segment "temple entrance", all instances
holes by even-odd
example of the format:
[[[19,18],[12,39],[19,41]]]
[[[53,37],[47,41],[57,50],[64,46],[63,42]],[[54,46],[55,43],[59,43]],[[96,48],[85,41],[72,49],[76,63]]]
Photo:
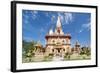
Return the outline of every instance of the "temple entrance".
[[[62,57],[62,48],[56,48],[54,49],[55,51],[54,56]]]
[[[62,48],[54,48],[54,54],[53,61],[62,61],[63,59],[62,52]]]

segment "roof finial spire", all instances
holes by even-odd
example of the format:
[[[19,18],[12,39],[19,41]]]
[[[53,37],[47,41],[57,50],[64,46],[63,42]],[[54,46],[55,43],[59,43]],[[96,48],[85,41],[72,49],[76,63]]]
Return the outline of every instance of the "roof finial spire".
[[[59,17],[58,15],[57,23],[57,27],[61,27],[60,15]]]
[[[52,35],[53,34],[53,30],[51,28],[49,31],[49,35]]]

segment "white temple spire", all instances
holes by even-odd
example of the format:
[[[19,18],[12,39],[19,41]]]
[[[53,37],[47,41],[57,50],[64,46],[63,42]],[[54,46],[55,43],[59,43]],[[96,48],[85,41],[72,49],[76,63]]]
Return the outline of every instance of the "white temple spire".
[[[58,15],[57,23],[57,27],[61,27],[61,23],[60,18]]]
[[[53,30],[51,28],[49,31],[50,36],[51,35],[53,34]]]
[[[55,32],[57,34],[63,35],[64,33],[62,29],[60,17],[58,16],[56,27]]]

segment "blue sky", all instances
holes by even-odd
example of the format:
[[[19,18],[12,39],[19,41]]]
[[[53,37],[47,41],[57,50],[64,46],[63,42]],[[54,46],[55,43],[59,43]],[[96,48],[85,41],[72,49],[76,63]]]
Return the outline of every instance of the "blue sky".
[[[28,41],[32,41],[32,40],[36,41],[40,41],[42,44],[43,45],[45,46],[45,36],[52,27],[53,31],[55,29],[58,16],[61,18],[62,28],[65,34],[68,33],[70,33],[72,38],[71,41],[72,46],[74,46],[75,42],[78,40],[82,47],[83,46],[90,46],[91,38],[90,40],[91,34],[91,23],[90,25],[91,19],[90,21],[91,17],[91,14],[89,13],[84,13],[68,12],[59,12],[47,11],[43,11],[27,10],[23,10],[22,13],[22,36],[24,40]]]

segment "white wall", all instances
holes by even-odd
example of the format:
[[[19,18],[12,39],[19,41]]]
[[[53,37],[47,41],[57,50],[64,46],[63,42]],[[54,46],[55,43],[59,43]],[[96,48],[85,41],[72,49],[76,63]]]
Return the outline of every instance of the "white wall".
[[[0,73],[11,73],[10,70],[10,1],[12,0],[0,0]],[[45,71],[39,71],[35,73],[91,73],[93,72],[98,73],[100,72],[100,68],[99,70],[100,67],[97,68],[88,68],[74,69],[60,70]],[[92,5],[98,5],[100,9],[100,6],[100,0],[32,0],[35,1],[42,1],[40,2],[44,1],[47,2],[51,2],[66,3],[81,4]],[[100,50],[100,48],[99,50],[100,46],[99,45],[98,52],[100,57]],[[99,36],[100,38],[100,34],[99,32]],[[100,40],[99,38],[99,42],[100,44]],[[100,60],[100,59],[99,57],[99,62]],[[99,12],[100,13],[100,10],[99,11]],[[99,18],[98,21],[100,18],[100,17]],[[100,24],[99,27],[100,28]],[[98,30],[100,31],[100,29]],[[100,66],[100,63],[99,64]]]

